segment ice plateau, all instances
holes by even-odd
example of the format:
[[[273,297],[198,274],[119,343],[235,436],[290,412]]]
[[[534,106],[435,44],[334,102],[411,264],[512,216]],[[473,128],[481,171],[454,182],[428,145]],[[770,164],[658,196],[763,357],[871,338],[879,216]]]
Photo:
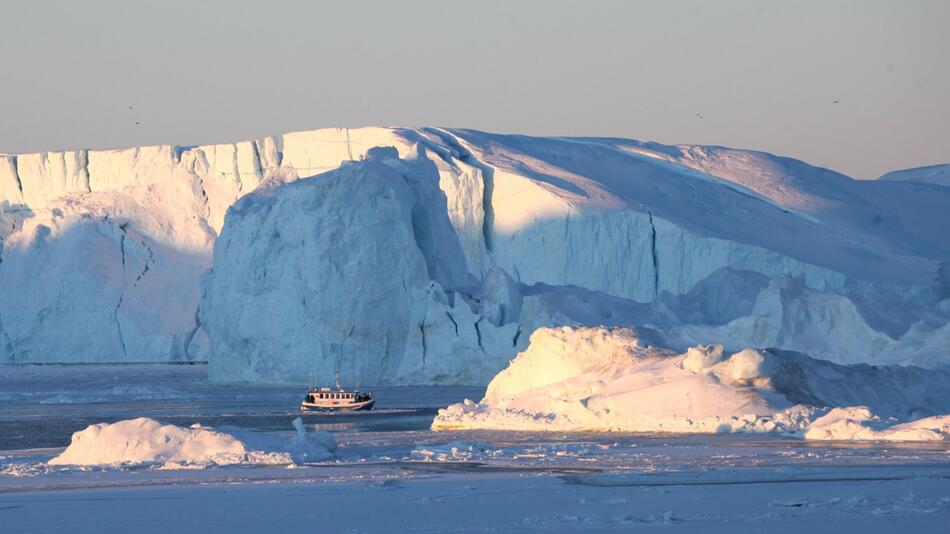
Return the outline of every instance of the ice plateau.
[[[729,352],[752,346],[794,350],[837,363],[910,364],[934,368],[950,364],[950,188],[908,177],[860,181],[789,158],[719,147],[671,146],[612,138],[543,138],[435,128],[318,129],[232,144],[186,147],[169,146],[0,155],[0,363],[208,360],[213,379],[305,383],[309,375],[328,381],[338,369],[345,381],[368,383],[487,383],[541,326],[644,326],[664,344],[680,352],[697,344],[722,343]]]
[[[950,438],[950,415],[933,415],[950,413],[950,372],[908,367],[876,367],[865,365],[839,365],[787,351],[746,349],[727,355],[721,345],[697,345],[682,353],[651,344],[649,333],[626,328],[559,327],[537,329],[531,336],[530,345],[493,379],[479,404],[468,400],[440,410],[432,425],[435,430],[472,428],[533,431],[605,431],[699,433],[732,432],[775,432],[822,440],[942,441]]]

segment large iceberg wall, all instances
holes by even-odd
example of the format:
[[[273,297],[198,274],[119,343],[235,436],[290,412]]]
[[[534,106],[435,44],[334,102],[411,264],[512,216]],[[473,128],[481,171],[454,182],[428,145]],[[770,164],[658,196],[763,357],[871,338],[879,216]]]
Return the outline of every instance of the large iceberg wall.
[[[454,234],[440,231],[449,226],[446,214],[418,209],[424,180],[438,181],[438,174],[399,160],[394,149],[376,149],[361,163],[350,164],[317,177],[262,188],[238,201],[230,210],[225,227],[215,246],[215,265],[204,280],[206,289],[200,316],[211,341],[211,373],[214,377],[278,382],[311,376],[328,381],[336,370],[348,381],[371,383],[477,382],[487,380],[503,362],[507,351],[498,349],[500,328],[482,337],[478,318],[460,295],[446,291],[436,279],[449,284],[454,273],[464,273],[464,257]],[[510,346],[517,327],[511,325],[504,342]]]
[[[153,361],[190,359],[187,348],[196,338],[195,312],[200,296],[198,280],[210,265],[210,247],[215,233],[206,223],[207,206],[195,193],[193,182],[174,179],[140,188],[130,188],[119,191],[93,192],[54,201],[19,222],[15,230],[4,240],[0,268],[5,295],[0,301],[0,361],[19,363],[48,362]]]
[[[950,362],[950,243],[942,229],[950,226],[950,189],[912,182],[867,183],[769,154],[713,147],[667,146],[620,139],[540,138],[432,128],[319,129],[233,144],[0,156],[0,279],[6,291],[0,302],[0,362],[210,360],[215,378],[301,382],[312,372],[326,378],[337,368],[354,380],[402,383],[485,383],[540,325],[646,325],[663,333],[666,343],[681,349],[696,343],[789,348],[838,362],[907,363],[936,367]],[[355,265],[333,263],[354,239],[373,242],[391,233],[398,247],[353,250]],[[385,212],[368,212],[364,196],[382,183],[393,190]],[[351,240],[327,244],[313,226],[316,218]],[[368,287],[386,296],[372,308],[349,300]],[[398,276],[369,264],[378,263],[400,258]],[[362,314],[383,327],[378,337],[357,322]],[[347,312],[338,317],[323,308],[326,294]],[[283,273],[258,289],[260,272]],[[316,184],[329,179],[339,184],[326,196]],[[401,277],[407,284],[403,292],[382,291]],[[341,210],[351,210],[352,223],[340,229]],[[385,225],[361,224],[388,213]],[[320,286],[304,274],[326,273]],[[199,277],[213,266],[200,295]],[[367,159],[373,147],[393,148]],[[408,213],[409,231],[396,228]]]
[[[199,278],[211,265],[213,244],[231,204],[280,167],[285,140],[291,151],[289,161],[315,162],[301,146],[300,135],[291,134],[231,144],[184,147],[167,145],[116,150],[83,150],[0,156],[0,281],[4,289],[0,304],[0,363],[203,360],[208,358],[206,337],[198,322]],[[349,156],[344,152],[321,150],[323,169],[337,166]],[[325,146],[335,146],[347,136],[345,129],[326,130]]]

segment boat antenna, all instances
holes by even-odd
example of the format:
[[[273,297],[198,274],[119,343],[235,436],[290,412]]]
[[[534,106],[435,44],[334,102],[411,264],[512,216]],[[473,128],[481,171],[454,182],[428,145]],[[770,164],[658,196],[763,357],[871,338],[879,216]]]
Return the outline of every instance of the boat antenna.
[[[338,390],[342,391],[342,388],[340,384],[339,377],[339,371],[336,371],[335,375],[336,381],[336,386]]]

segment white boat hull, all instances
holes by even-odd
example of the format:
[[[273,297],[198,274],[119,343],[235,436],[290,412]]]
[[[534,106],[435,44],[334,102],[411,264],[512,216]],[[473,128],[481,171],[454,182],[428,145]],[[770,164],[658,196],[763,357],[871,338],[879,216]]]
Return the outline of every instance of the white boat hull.
[[[350,402],[335,400],[329,400],[317,403],[303,402],[301,405],[301,411],[359,411],[372,409],[376,399],[359,402]]]

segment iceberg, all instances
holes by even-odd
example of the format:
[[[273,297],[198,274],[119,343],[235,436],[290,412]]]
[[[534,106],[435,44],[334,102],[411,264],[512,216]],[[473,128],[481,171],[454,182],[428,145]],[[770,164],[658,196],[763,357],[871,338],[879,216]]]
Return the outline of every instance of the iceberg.
[[[93,424],[73,434],[70,445],[61,453],[49,461],[48,465],[85,466],[125,466],[149,464],[169,469],[202,467],[210,465],[255,464],[290,464],[296,461],[314,461],[328,458],[336,450],[336,442],[328,432],[321,430],[306,432],[299,417],[293,422],[297,432],[288,442],[263,436],[255,436],[253,432],[235,428],[229,433],[212,429],[196,424],[186,428],[173,425],[163,425],[152,418],[141,417],[110,423]]]
[[[538,431],[588,431],[697,433],[772,432],[820,440],[944,441],[950,436],[947,425],[950,415],[933,415],[933,411],[950,412],[950,372],[907,367],[842,366],[783,351],[747,349],[727,355],[721,345],[698,345],[682,353],[654,345],[632,328],[539,328],[531,337],[530,345],[490,382],[484,397],[478,404],[469,400],[440,410],[431,427],[436,430],[479,429]]]
[[[877,180],[886,181],[910,181],[941,186],[950,186],[950,164],[942,164],[916,168],[894,171],[881,176]]]
[[[436,279],[449,283],[462,269],[464,256],[447,220],[431,220],[432,214],[421,210],[413,182],[427,177],[397,157],[395,149],[371,149],[363,162],[344,166],[313,179],[299,180],[282,187],[261,189],[242,198],[231,209],[222,232],[215,245],[216,264],[205,277],[200,319],[210,341],[210,374],[215,377],[276,382],[310,376],[327,381],[337,370],[348,381],[367,383],[424,383],[486,380],[503,363],[506,352],[499,344],[511,345],[517,324],[496,326],[476,314],[463,296],[444,287]]]
[[[821,440],[899,441],[947,441],[950,437],[950,415],[939,415],[899,424],[887,424],[865,406],[858,407],[835,408],[809,424],[803,434],[804,439]]]
[[[346,381],[403,384],[484,384],[521,350],[537,328],[563,326],[636,326],[652,331],[669,347],[682,352],[695,345],[721,343],[729,353],[751,346],[797,351],[840,364],[912,365],[939,369],[950,362],[950,239],[950,189],[912,179],[857,180],[789,158],[723,147],[675,146],[611,138],[544,138],[439,128],[338,128],[293,133],[237,143],[191,147],[169,146],[0,155],[0,278],[6,290],[0,302],[0,362],[209,361],[214,379],[302,383],[311,373],[325,381],[338,369]]]

